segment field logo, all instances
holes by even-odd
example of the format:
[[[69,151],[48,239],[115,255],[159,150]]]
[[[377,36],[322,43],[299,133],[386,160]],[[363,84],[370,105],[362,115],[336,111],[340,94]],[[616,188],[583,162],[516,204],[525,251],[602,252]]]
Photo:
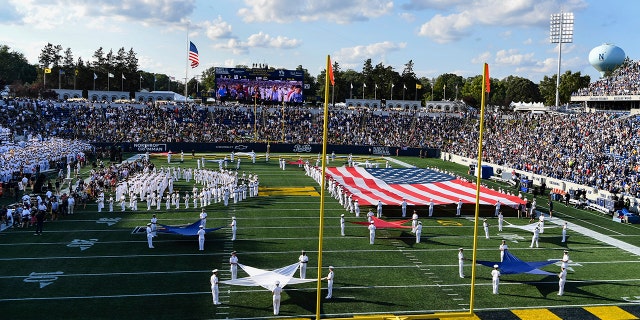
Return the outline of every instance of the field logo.
[[[40,286],[40,288],[43,288],[51,284],[58,279],[58,275],[59,277],[65,273],[61,271],[56,271],[58,272],[49,272],[45,273],[33,272],[30,274],[28,278],[24,279],[24,282],[31,283],[37,282]]]
[[[500,237],[502,237],[502,239],[515,243],[518,243],[519,240],[525,240],[525,238],[516,234],[505,234],[499,233]]]
[[[462,226],[462,224],[456,221],[448,220],[438,220],[440,219],[436,220],[438,224],[439,224],[443,226]]]
[[[101,218],[95,223],[101,223],[106,224],[109,226],[111,226],[117,223],[122,219],[120,218]]]
[[[572,272],[574,272],[574,269],[571,267],[574,266],[583,266],[580,264],[572,261],[572,260],[569,260],[568,264],[567,262],[567,271]],[[559,261],[554,264],[560,267],[562,265],[562,261]],[[558,260],[556,259],[547,259],[550,260]]]
[[[82,239],[74,239],[66,246],[72,248],[78,247],[83,251],[89,248],[95,244],[98,240],[99,239],[80,240]]]
[[[293,152],[311,152],[312,148],[311,145],[307,144],[303,145],[297,144],[293,147]]]
[[[624,300],[628,302],[635,303],[640,303],[640,296],[634,296],[636,297],[632,297],[636,299],[632,299],[631,297],[620,297]]]

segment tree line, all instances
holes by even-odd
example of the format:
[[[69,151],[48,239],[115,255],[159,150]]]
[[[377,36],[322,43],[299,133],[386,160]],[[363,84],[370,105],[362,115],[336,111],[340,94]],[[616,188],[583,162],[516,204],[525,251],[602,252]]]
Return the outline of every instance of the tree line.
[[[71,49],[49,43],[42,48],[37,64],[30,64],[23,54],[12,50],[6,45],[0,45],[0,88],[12,84],[12,91],[18,96],[36,97],[51,89],[104,90],[128,91],[132,94],[142,89],[149,91],[172,91],[184,94],[184,84],[173,80],[169,75],[140,71],[137,55],[133,48],[126,50],[122,47],[117,50],[100,48],[96,49],[89,61],[75,56]],[[331,88],[334,102],[343,102],[347,99],[424,100],[461,100],[472,106],[478,106],[483,88],[482,74],[467,78],[447,72],[434,78],[419,77],[415,74],[413,60],[408,61],[401,72],[396,71],[393,67],[379,63],[374,66],[371,59],[365,59],[361,72],[351,69],[343,70],[337,61],[333,62],[335,86]],[[555,105],[556,75],[546,76],[537,84],[523,77],[509,76],[503,79],[490,78],[491,88],[487,103],[500,106],[507,106],[512,102],[542,102],[546,105]],[[591,77],[567,71],[560,76],[559,97],[562,104],[570,102],[571,93],[589,85]],[[198,96],[197,92],[216,92],[215,68],[211,67],[192,77],[186,84],[189,96]],[[310,85],[303,91],[307,101],[320,101],[324,94],[325,70],[315,77],[299,64],[296,69],[304,72],[304,83]],[[237,65],[236,68],[249,68],[244,65]]]

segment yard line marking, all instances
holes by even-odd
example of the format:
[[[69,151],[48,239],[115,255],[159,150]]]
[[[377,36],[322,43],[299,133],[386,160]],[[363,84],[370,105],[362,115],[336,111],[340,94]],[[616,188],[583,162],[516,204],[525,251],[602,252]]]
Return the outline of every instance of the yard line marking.
[[[608,244],[636,255],[640,257],[640,247],[635,246],[617,239],[597,232],[578,225],[572,223],[568,223],[569,229],[602,242]],[[559,218],[549,221],[552,223],[559,225],[563,225],[565,221]]]

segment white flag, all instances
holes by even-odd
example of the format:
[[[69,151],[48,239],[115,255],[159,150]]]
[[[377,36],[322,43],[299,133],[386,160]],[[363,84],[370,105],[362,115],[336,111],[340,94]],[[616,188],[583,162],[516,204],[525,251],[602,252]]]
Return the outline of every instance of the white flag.
[[[125,77],[123,73],[122,75],[122,79],[125,80],[127,79]]]
[[[352,90],[353,88],[353,84],[351,82],[350,86]]]
[[[114,74],[110,73],[108,73],[108,77],[113,78],[114,76]]]
[[[407,87],[406,89],[406,85],[403,84],[403,87],[406,91]]]
[[[392,86],[392,88],[396,85],[392,83],[391,88]]]
[[[367,88],[365,87],[367,87],[365,82],[364,84],[363,82],[363,87]]]
[[[98,78],[98,77],[94,71],[94,80]]]
[[[377,84],[376,82],[375,86],[376,90],[378,88]]]

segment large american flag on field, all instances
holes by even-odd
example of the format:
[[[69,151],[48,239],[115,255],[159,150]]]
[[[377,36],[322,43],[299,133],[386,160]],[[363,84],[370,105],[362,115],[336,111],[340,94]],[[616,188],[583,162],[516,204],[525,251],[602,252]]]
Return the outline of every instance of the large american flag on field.
[[[373,168],[351,167],[328,167],[326,170],[328,178],[334,180],[341,185],[358,200],[360,205],[375,205],[380,201],[386,205],[400,205],[404,198],[411,205],[428,205],[431,198],[436,205],[457,203],[460,199],[464,203],[475,203],[476,191],[476,185],[448,174],[429,169],[409,168]],[[524,201],[516,196],[509,195],[481,186],[480,199],[480,204],[487,205],[494,205],[499,201],[505,205],[516,207]]]

